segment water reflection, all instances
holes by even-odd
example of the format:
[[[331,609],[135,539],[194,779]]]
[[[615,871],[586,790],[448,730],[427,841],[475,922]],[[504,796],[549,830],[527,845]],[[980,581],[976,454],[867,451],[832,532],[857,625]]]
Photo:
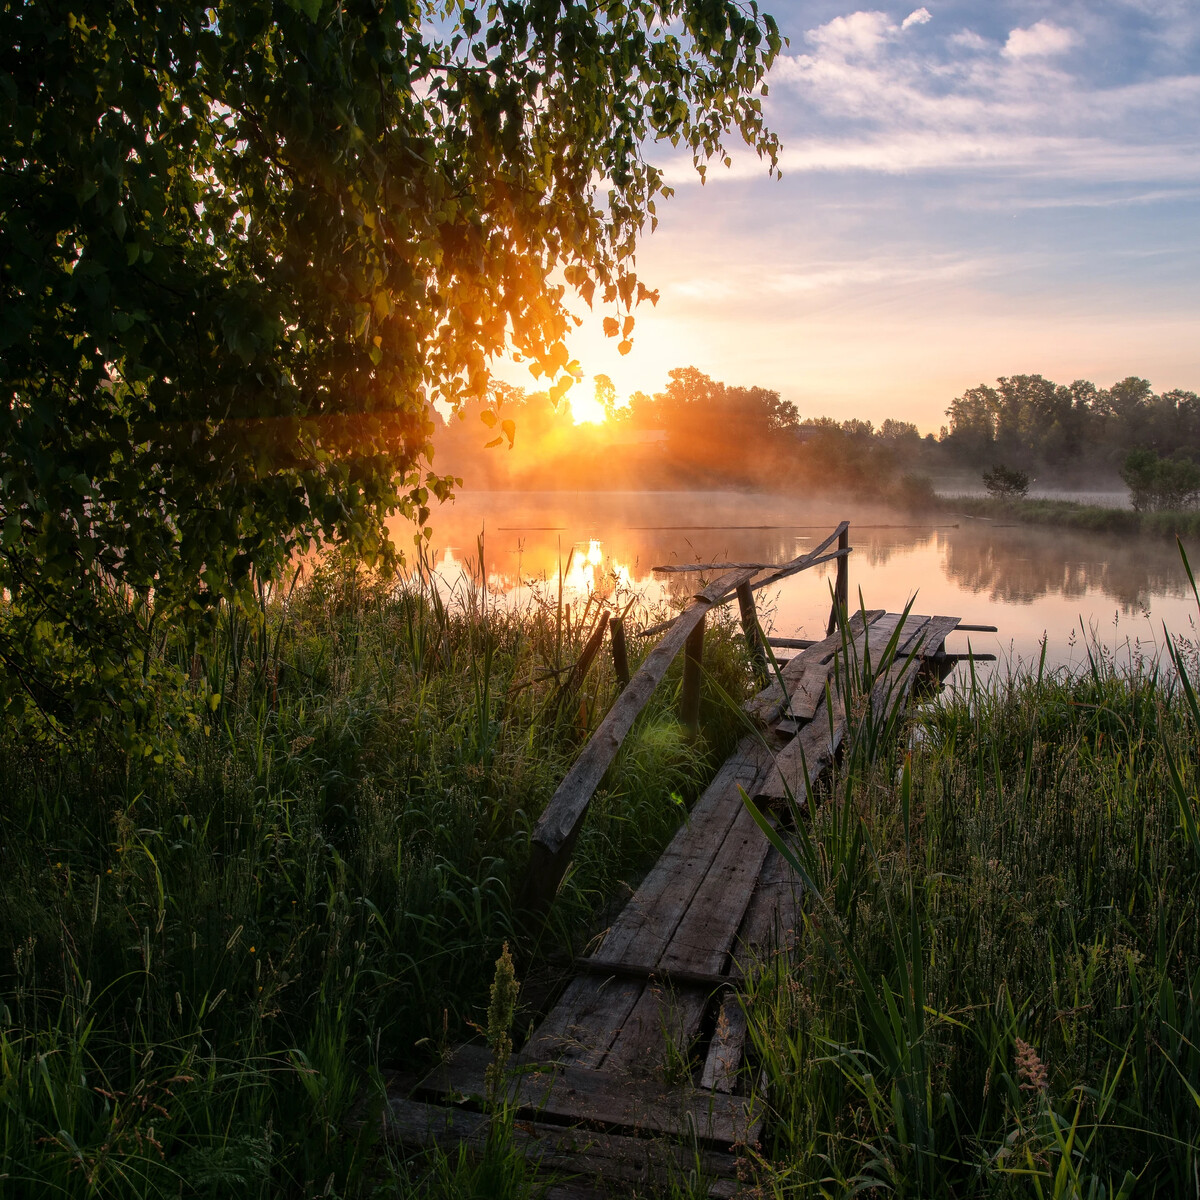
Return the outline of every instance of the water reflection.
[[[664,563],[735,561],[784,562],[822,539],[841,518],[851,520],[851,591],[870,605],[898,609],[916,592],[916,611],[958,614],[966,621],[1000,626],[998,637],[971,635],[974,648],[1035,659],[1045,634],[1051,664],[1079,661],[1078,629],[1094,628],[1111,644],[1152,650],[1161,640],[1162,622],[1183,635],[1194,632],[1197,613],[1173,542],[1028,527],[996,526],[961,518],[923,524],[896,512],[786,498],[724,493],[469,493],[432,516],[437,575],[451,586],[470,559],[477,579],[477,537],[483,532],[484,570],[491,590],[518,598],[562,588],[564,601],[573,602],[594,594],[620,605],[640,596],[642,613],[696,590],[698,575],[653,576],[651,567]],[[765,622],[783,636],[816,636],[824,631],[833,565],[812,570],[760,595]]]

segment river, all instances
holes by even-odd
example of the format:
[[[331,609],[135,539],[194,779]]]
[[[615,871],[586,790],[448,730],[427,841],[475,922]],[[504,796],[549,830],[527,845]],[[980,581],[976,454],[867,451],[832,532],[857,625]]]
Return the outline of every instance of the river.
[[[1153,657],[1163,646],[1163,626],[1194,643],[1197,636],[1198,611],[1174,541],[994,523],[951,513],[923,522],[908,514],[791,497],[717,492],[466,492],[432,513],[432,559],[443,587],[460,587],[466,570],[478,577],[478,539],[482,534],[484,565],[490,591],[517,604],[557,598],[561,578],[563,601],[577,605],[594,592],[619,605],[636,596],[632,625],[647,620],[689,589],[700,576],[655,577],[651,569],[659,564],[734,561],[785,562],[819,543],[842,518],[850,520],[850,592],[852,602],[897,611],[913,596],[915,613],[959,615],[965,623],[996,625],[998,634],[969,634],[974,651],[998,655],[997,668],[1037,661],[1045,638],[1048,667],[1086,663],[1086,643],[1099,643],[1120,662]],[[761,619],[770,632],[783,637],[823,637],[829,606],[832,564],[812,569],[759,593]],[[949,650],[965,652],[969,636],[956,633],[947,644]],[[1188,547],[1195,568],[1200,568],[1199,544]]]

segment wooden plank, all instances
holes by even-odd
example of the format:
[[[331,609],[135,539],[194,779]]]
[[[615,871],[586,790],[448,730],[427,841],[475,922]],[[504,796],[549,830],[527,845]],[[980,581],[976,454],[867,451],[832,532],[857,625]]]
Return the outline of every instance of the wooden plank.
[[[684,971],[718,973],[726,971],[729,953],[758,879],[770,843],[743,804],[732,826],[659,961],[659,966],[671,973]]]
[[[638,966],[655,965],[741,807],[737,785],[750,787],[771,764],[771,756],[757,738],[745,738],[724,763],[643,883],[616,919],[593,959],[596,969],[628,962]],[[598,1067],[643,993],[642,982],[625,979],[608,980],[594,976],[573,981],[530,1040],[530,1051],[537,1057],[561,1056],[565,1060]]]
[[[813,644],[789,661],[786,668],[780,672],[783,678],[782,688],[778,679],[746,702],[743,708],[752,718],[764,724],[771,724],[782,712],[786,688],[790,681],[797,680],[814,668],[829,664],[842,645],[840,631]],[[863,613],[854,613],[848,625],[848,633],[853,638],[860,636],[863,625]],[[886,615],[885,610],[868,610],[865,615],[867,626],[871,626]]]
[[[657,963],[672,978],[691,973],[722,974],[770,844],[747,809],[741,805],[737,816]],[[712,988],[647,987],[625,1022],[604,1061],[605,1069],[655,1071],[667,1061],[685,1059],[708,1006]]]
[[[826,633],[832,633],[836,629],[838,613],[847,613],[848,605],[848,558],[843,558],[838,564],[833,600]],[[838,542],[839,551],[848,550],[848,524],[844,523],[840,529]]]
[[[756,605],[748,584],[744,584],[735,591],[739,604],[741,623],[755,678],[761,681],[765,679],[767,664],[766,655],[759,626]]]
[[[844,736],[846,725],[844,710],[840,704],[835,704],[833,726],[822,716],[809,723],[775,758],[775,769],[767,774],[757,791],[751,795],[756,802],[772,803],[785,801],[789,796],[802,808],[811,806],[812,800],[808,785],[814,784],[831,763]]]
[[[555,1005],[531,1036],[523,1052],[527,1058],[591,1067],[599,1066],[614,1041],[627,1014],[633,1009],[645,988],[647,981],[637,978],[624,978],[590,973],[573,978]]]
[[[777,569],[791,573],[795,573],[813,565],[820,554],[848,529],[848,522],[842,522],[835,530],[820,543],[796,558],[784,564],[758,563],[720,563],[693,565],[685,564],[672,564],[651,567],[654,573],[671,573],[752,568],[757,572],[766,569]]]
[[[573,967],[581,973],[617,978],[626,978],[655,984],[665,988],[681,988],[688,987],[709,990],[733,986],[740,982],[740,977],[735,974],[684,969],[678,968],[669,971],[664,968],[622,961],[614,963],[590,957],[581,957],[574,960]]]
[[[747,1032],[747,1019],[743,1007],[734,996],[728,996],[722,1003],[718,1014],[716,1026],[699,1082],[700,1087],[726,1093],[733,1093],[744,1055]]]
[[[531,836],[530,861],[519,905],[526,911],[541,912],[548,906],[565,872],[571,851],[591,798],[633,724],[690,634],[718,598],[748,580],[752,573],[742,571],[724,575],[698,594],[693,604],[678,617],[671,628],[649,655],[606,715],[542,813]]]
[[[690,1086],[674,1088],[648,1081],[634,1088],[627,1074],[568,1066],[548,1066],[520,1073],[519,1068],[530,1065],[517,1058],[508,1085],[508,1100],[524,1115],[593,1122],[609,1127],[688,1136],[694,1129],[696,1138],[727,1145],[756,1140],[761,1127],[761,1117],[751,1117],[743,1100],[719,1093],[702,1091]],[[429,1096],[462,1096],[481,1101],[486,1092],[485,1071],[492,1058],[489,1050],[482,1046],[462,1046],[423,1080],[418,1091]]]
[[[958,618],[951,616],[935,616],[930,619],[928,627],[921,632],[919,653],[925,657],[931,657],[937,655],[944,647],[945,638],[952,632],[960,631],[966,627],[959,624]]]
[[[607,960],[657,964],[675,928],[707,872],[733,822],[743,809],[737,787],[753,788],[759,778],[772,764],[771,752],[755,737],[743,738],[695,806],[687,824],[682,827],[609,930],[595,958]]]
[[[774,648],[793,649],[807,649],[816,644],[816,639],[802,639],[770,636],[765,639],[767,644]]]
[[[749,905],[732,954],[732,969],[743,975],[753,969],[754,964],[777,952],[790,952],[798,936],[803,902],[803,885],[799,877],[781,853],[772,845],[762,869],[759,883]]]
[[[760,590],[808,568],[833,559],[840,559],[839,571],[844,568],[845,559],[852,549],[845,543],[850,523],[843,521],[820,543],[805,554],[784,565],[767,577],[752,585],[752,590]],[[839,540],[839,550],[827,555],[823,553],[835,540]]]
[[[697,1168],[712,1181],[707,1194],[711,1197],[733,1195],[728,1184],[736,1178],[737,1158],[729,1152],[660,1138],[637,1137],[566,1126],[532,1119],[513,1121],[511,1138],[538,1170],[579,1180],[615,1181],[644,1189],[665,1185],[681,1173]],[[436,1146],[449,1150],[465,1143],[474,1152],[486,1150],[493,1118],[459,1106],[447,1107],[389,1094],[383,1115],[384,1136],[405,1146],[421,1148]]]

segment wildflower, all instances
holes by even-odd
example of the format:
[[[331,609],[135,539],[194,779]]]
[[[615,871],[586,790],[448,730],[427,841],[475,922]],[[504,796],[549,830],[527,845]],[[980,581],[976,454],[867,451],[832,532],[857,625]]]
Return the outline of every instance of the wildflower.
[[[1047,1069],[1034,1048],[1019,1038],[1015,1038],[1016,1052],[1016,1065],[1017,1075],[1024,1081],[1020,1084],[1021,1090],[1045,1092],[1048,1088],[1048,1074]]]

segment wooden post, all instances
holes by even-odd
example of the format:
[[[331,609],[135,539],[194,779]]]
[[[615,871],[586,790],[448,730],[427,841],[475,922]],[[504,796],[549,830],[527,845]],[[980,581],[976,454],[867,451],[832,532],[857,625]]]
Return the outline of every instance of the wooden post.
[[[686,640],[680,703],[680,720],[694,734],[699,732],[699,721],[701,674],[705,620],[702,616]]]
[[[610,620],[609,627],[614,667],[618,682],[622,689],[628,685],[630,677],[625,632],[622,618],[614,617]]]
[[[827,636],[832,634],[837,625],[837,618],[840,610],[844,620],[848,610],[848,554],[844,553],[838,560],[834,598],[827,627]],[[838,551],[847,551],[849,547],[848,525],[844,525],[838,539]]]
[[[767,669],[766,656],[758,625],[756,607],[751,589],[748,583],[740,586],[736,592],[739,604],[741,621],[748,651],[752,662],[756,680],[765,678]]]

